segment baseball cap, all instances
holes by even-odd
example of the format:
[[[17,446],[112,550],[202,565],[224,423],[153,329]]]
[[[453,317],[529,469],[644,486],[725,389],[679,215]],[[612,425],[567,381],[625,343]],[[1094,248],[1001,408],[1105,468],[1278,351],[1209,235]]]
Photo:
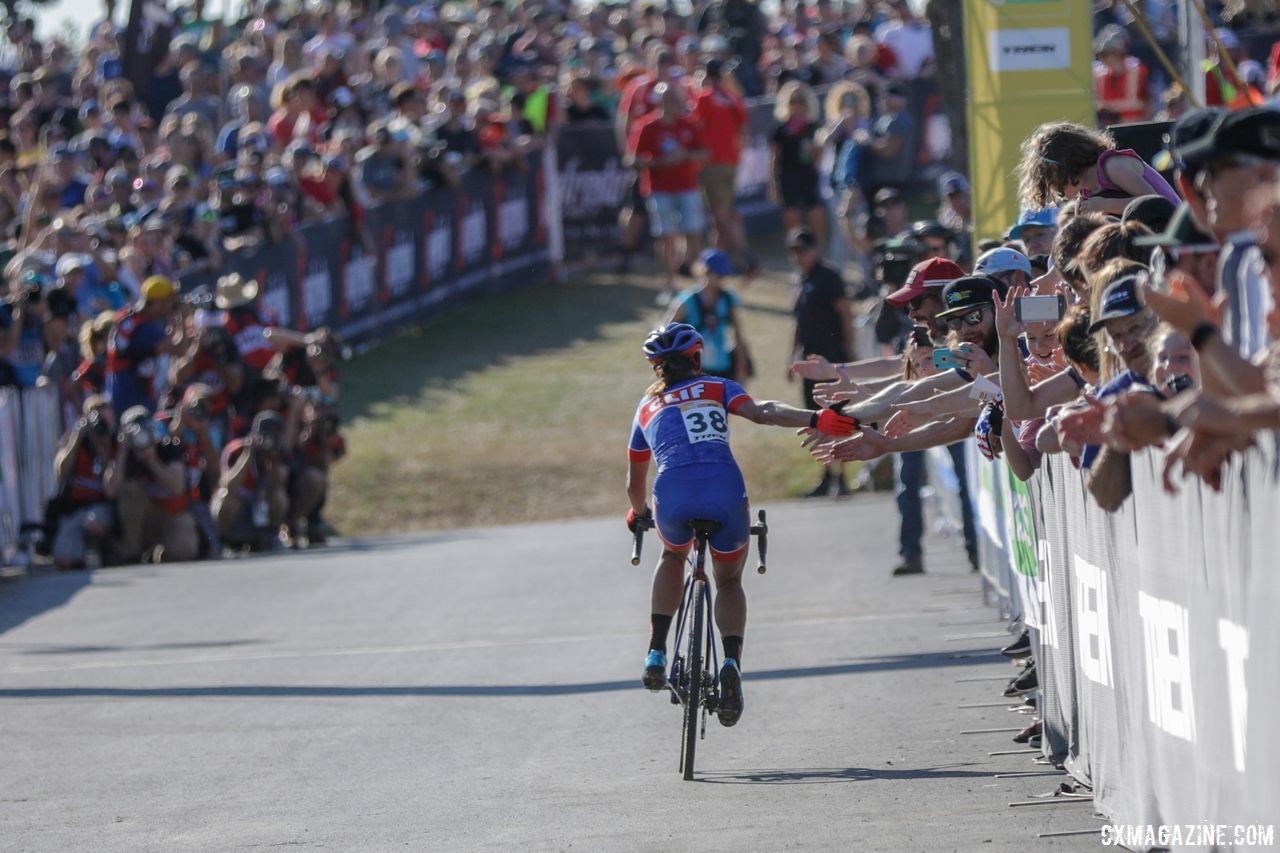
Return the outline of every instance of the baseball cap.
[[[1001,282],[987,275],[969,275],[947,284],[943,292],[943,302],[946,309],[938,314],[938,318],[960,315],[978,307],[984,307],[994,304],[995,293],[1003,295],[1006,289]]]
[[[1121,218],[1122,222],[1138,221],[1158,233],[1165,230],[1177,209],[1177,205],[1162,196],[1153,194],[1138,197],[1132,200],[1126,207]]]
[[[266,410],[258,413],[254,418],[253,423],[253,430],[256,432],[273,432],[278,433],[283,431],[283,421],[279,414],[273,411]]]
[[[1152,162],[1153,167],[1162,172],[1173,166],[1181,171],[1194,174],[1202,164],[1198,158],[1188,161],[1180,152],[1207,133],[1226,111],[1222,108],[1191,108],[1174,123],[1163,137],[1167,147],[1156,154]]]
[[[878,190],[874,196],[873,200],[876,206],[882,206],[894,202],[902,202],[903,200],[901,192],[895,188],[889,187]]]
[[[1030,261],[1024,254],[1014,249],[1004,247],[988,250],[980,256],[975,263],[974,270],[974,275],[988,276],[1011,271],[1019,270],[1030,276],[1032,272]]]
[[[71,253],[59,257],[55,267],[56,276],[62,277],[76,270],[83,270],[92,263],[92,259],[89,255],[81,253]]]
[[[1280,111],[1269,107],[1251,107],[1239,111],[1222,114],[1209,130],[1180,148],[1175,154],[1186,161],[1194,161],[1204,164],[1211,160],[1235,154],[1248,154],[1271,160],[1280,160]]]
[[[1050,207],[1040,210],[1024,210],[1020,213],[1017,223],[1011,227],[1008,233],[1008,239],[1021,239],[1021,235],[1027,226],[1036,227],[1052,228],[1056,226],[1057,212],[1057,207]]]
[[[721,276],[727,276],[733,274],[733,266],[728,254],[722,250],[716,249],[706,249],[700,254],[698,259],[706,268],[709,273]]]
[[[1132,316],[1142,311],[1144,307],[1137,295],[1138,286],[1148,275],[1144,269],[1120,277],[1106,286],[1101,296],[1099,313],[1089,327],[1089,334],[1094,333],[1104,328],[1107,321]]]
[[[144,301],[149,302],[167,299],[175,295],[176,289],[172,281],[168,277],[156,275],[149,277],[144,281],[141,289]]]
[[[1189,206],[1184,202],[1174,212],[1167,225],[1160,233],[1137,237],[1133,245],[1140,247],[1196,248],[1204,250],[1217,247],[1217,240],[1199,229],[1191,215]]]
[[[945,196],[961,192],[969,192],[970,186],[966,178],[958,172],[948,172],[939,177],[938,182],[939,194]]]
[[[903,287],[885,297],[888,303],[897,307],[901,307],[924,294],[931,288],[941,289],[952,282],[964,277],[964,271],[954,262],[945,258],[933,258],[921,262],[913,266]]]
[[[786,246],[789,249],[802,248],[815,248],[817,245],[817,240],[812,230],[804,226],[800,226],[791,230],[787,235]]]

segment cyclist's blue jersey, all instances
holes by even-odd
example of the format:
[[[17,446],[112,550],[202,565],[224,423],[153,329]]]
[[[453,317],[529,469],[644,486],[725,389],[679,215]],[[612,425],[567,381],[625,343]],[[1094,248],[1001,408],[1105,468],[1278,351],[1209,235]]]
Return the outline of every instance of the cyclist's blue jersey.
[[[737,465],[729,446],[728,415],[752,399],[743,387],[735,381],[709,376],[700,376],[674,385],[661,395],[647,395],[640,403],[634,419],[629,446],[629,457],[634,461],[654,459],[659,474],[667,470],[691,465],[722,464]]]

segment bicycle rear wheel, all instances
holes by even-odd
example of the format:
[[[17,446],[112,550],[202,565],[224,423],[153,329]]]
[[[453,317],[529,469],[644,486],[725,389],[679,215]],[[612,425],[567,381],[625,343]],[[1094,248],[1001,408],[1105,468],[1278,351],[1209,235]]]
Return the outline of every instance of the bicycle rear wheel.
[[[703,635],[705,628],[705,599],[703,587],[706,581],[694,579],[691,591],[694,606],[691,630],[688,639],[688,656],[687,661],[688,691],[685,706],[683,739],[681,755],[681,768],[684,780],[689,781],[693,780],[694,761],[698,737],[703,687],[703,662],[702,657]]]

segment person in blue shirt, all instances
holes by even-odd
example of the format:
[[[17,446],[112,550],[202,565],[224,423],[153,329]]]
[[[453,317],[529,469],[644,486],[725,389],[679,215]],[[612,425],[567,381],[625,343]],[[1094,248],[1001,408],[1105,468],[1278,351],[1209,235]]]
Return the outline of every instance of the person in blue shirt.
[[[703,338],[702,369],[704,374],[744,382],[750,375],[750,358],[741,322],[740,299],[737,293],[726,287],[725,278],[734,272],[728,253],[718,249],[705,249],[697,261],[702,284],[680,294],[674,302],[669,322],[682,322],[693,326]]]
[[[44,276],[32,269],[22,275],[18,286],[0,307],[0,355],[12,370],[12,378],[19,387],[32,387],[39,377],[45,353],[44,324],[47,311],[44,301],[43,287],[47,282]]]
[[[121,312],[108,338],[106,391],[118,415],[135,406],[143,406],[149,411],[155,411],[157,388],[156,377],[158,356],[175,352],[176,348],[170,339],[167,326],[174,312],[177,290],[171,280],[162,276],[151,276],[142,284],[142,301]]]
[[[652,518],[664,549],[653,579],[650,642],[642,681],[650,691],[661,691],[667,684],[666,638],[681,598],[684,562],[695,537],[687,522],[706,518],[722,525],[709,540],[716,590],[714,620],[720,626],[725,658],[720,674],[719,721],[726,726],[735,725],[743,710],[740,666],[746,617],[746,598],[740,582],[749,539],[748,501],[744,481],[729,446],[728,415],[737,415],[757,423],[793,428],[809,427],[830,435],[852,435],[858,423],[833,409],[803,410],[774,401],[757,402],[735,381],[707,375],[702,370],[703,338],[690,324],[672,323],[653,330],[643,348],[657,379],[640,399],[631,430],[627,492],[631,505],[626,522],[633,533],[640,519]],[[651,460],[656,464],[652,517],[647,502],[646,484]]]

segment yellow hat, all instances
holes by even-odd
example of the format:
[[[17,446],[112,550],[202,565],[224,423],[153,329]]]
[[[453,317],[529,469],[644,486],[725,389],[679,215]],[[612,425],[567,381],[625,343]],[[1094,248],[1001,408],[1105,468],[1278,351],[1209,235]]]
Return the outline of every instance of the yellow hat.
[[[145,302],[159,301],[170,298],[175,295],[176,289],[172,281],[164,276],[156,275],[147,278],[142,285],[142,294]]]

